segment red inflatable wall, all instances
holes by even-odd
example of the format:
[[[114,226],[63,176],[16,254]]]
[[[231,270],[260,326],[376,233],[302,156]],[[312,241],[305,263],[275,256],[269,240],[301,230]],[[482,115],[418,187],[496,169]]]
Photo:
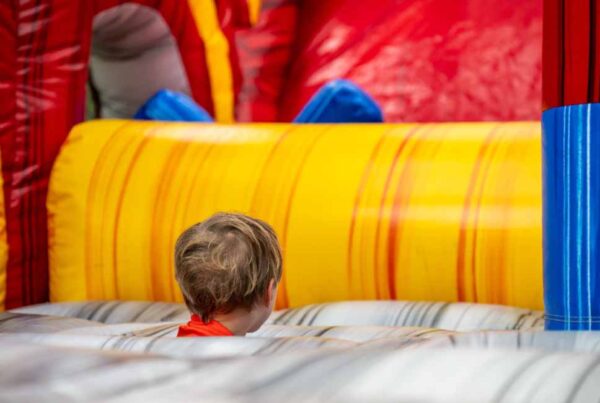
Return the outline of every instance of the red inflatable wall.
[[[359,0],[303,0],[300,4],[299,30],[290,77],[285,88],[280,120],[290,121],[319,86],[334,78],[348,78],[366,89],[382,106],[387,121],[430,121],[535,120],[540,116],[541,84],[542,0],[498,1],[476,0],[374,0],[367,2]]]

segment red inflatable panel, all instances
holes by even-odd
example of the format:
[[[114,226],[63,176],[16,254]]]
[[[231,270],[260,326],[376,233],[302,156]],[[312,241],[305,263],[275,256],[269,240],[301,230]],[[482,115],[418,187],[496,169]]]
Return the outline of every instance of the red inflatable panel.
[[[66,0],[43,0],[35,2],[3,1],[0,27],[4,28],[0,56],[2,68],[1,85],[2,120],[0,124],[0,143],[4,178],[9,251],[6,308],[47,300],[47,241],[45,201],[48,178],[54,159],[66,135],[74,123],[80,121],[83,115],[86,66],[88,48],[81,43],[89,43],[89,31],[83,27],[91,23],[91,13],[85,2],[74,2]]]
[[[373,0],[366,3],[360,0],[304,0],[301,4],[297,50],[283,100],[280,120],[290,121],[319,87],[333,78],[348,78],[364,88],[380,103],[388,121],[433,121],[530,120],[539,119],[541,94],[542,0],[498,1],[474,0]]]
[[[598,24],[600,20],[600,0],[580,1],[552,0],[545,0],[544,7],[544,67],[543,104],[544,110],[553,107],[578,104],[600,102],[600,53],[597,48],[600,43],[600,28]]]
[[[263,0],[260,18],[257,24],[250,29],[237,31],[235,36],[238,53],[241,59],[242,83],[236,107],[236,117],[239,122],[268,122],[277,121],[280,99],[286,96],[282,92],[284,87],[295,39],[298,13],[297,0]]]

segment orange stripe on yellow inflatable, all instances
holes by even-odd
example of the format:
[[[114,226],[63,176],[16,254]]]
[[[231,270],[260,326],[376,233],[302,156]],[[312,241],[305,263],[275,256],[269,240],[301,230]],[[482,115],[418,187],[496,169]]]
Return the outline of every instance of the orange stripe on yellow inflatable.
[[[51,293],[52,301],[92,299],[133,299],[182,301],[173,276],[173,248],[180,231],[218,211],[246,212],[270,222],[280,237],[284,254],[284,274],[277,306],[296,306],[317,302],[356,299],[391,299],[489,302],[540,309],[542,305],[540,134],[539,123],[495,123],[370,125],[269,125],[229,126],[110,121],[100,121],[76,126],[56,163],[49,190]]]
[[[216,121],[222,123],[232,123],[234,120],[234,102],[232,69],[230,64],[229,51],[229,44],[225,36],[220,27],[214,0],[187,0],[198,28],[199,33],[204,43],[209,74]]]
[[[4,193],[0,191],[0,312],[4,311],[5,307],[7,274],[8,248],[6,228],[6,219],[4,205]],[[3,182],[2,175],[0,175],[0,189],[3,189]]]

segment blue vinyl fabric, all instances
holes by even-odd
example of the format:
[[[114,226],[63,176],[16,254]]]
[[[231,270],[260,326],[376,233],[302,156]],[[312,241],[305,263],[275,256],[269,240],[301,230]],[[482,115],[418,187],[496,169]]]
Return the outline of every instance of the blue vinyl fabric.
[[[560,107],[545,111],[542,118],[543,134],[543,211],[544,285],[546,317],[546,330],[600,330],[600,260],[598,229],[600,222],[600,104],[585,104]]]
[[[294,120],[294,123],[379,123],[383,122],[383,115],[381,110],[377,103],[364,91],[359,87],[349,81],[341,79],[337,79],[332,81],[321,87],[305,106]]]
[[[181,93],[165,89],[162,89],[150,98],[135,114],[134,119],[143,120],[169,121],[184,122],[213,122],[212,118],[205,110],[186,95]]]

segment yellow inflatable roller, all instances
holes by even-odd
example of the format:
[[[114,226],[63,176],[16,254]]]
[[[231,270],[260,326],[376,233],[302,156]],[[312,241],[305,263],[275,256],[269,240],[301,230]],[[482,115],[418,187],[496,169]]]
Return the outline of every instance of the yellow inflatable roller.
[[[51,297],[53,301],[104,299],[182,301],[173,274],[173,251],[175,240],[182,230],[217,211],[239,211],[264,219],[275,227],[284,250],[284,275],[278,302],[280,308],[328,301],[366,299],[394,299],[498,303],[537,309],[542,308],[540,123],[488,123],[364,125],[240,125],[236,126],[115,121],[99,121],[76,126],[56,163],[48,196],[50,240]]]

